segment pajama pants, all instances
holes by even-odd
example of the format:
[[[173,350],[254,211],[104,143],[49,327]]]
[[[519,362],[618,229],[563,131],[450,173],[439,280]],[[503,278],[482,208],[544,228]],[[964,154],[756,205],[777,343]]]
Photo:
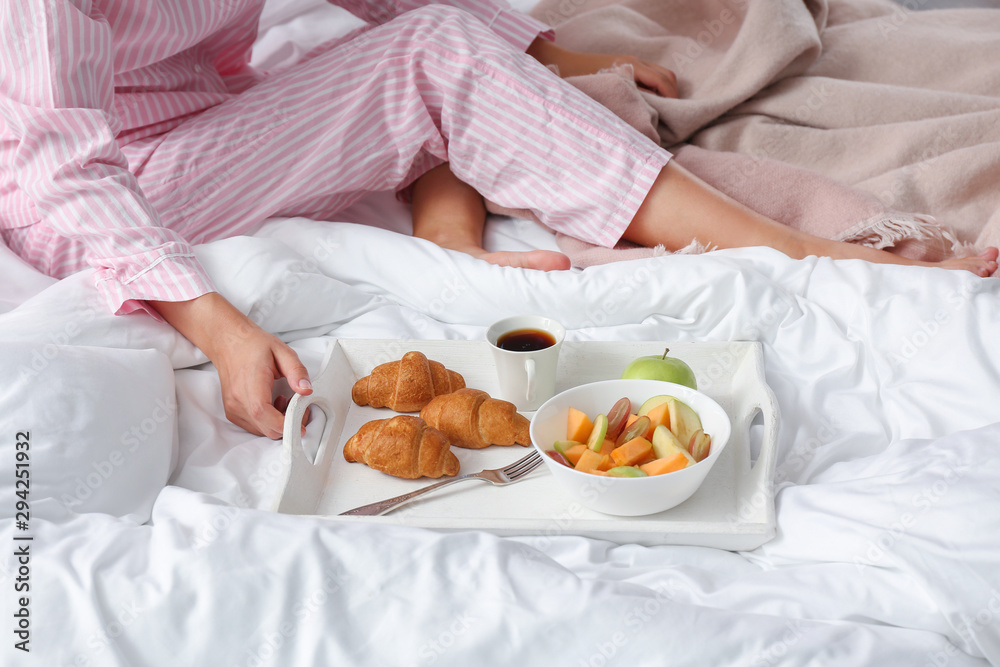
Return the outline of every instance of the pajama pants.
[[[372,191],[400,190],[432,167],[447,161],[456,175],[499,206],[530,209],[549,228],[589,242],[611,247],[621,236],[670,155],[524,53],[515,50],[480,21],[463,11],[439,5],[408,12],[385,24],[322,47],[300,63],[179,124],[174,130],[122,147],[144,193],[167,226],[193,244],[254,232],[270,216],[302,216],[326,220]],[[61,237],[42,223],[4,232],[10,248],[47,273],[61,277],[87,267],[83,243]]]

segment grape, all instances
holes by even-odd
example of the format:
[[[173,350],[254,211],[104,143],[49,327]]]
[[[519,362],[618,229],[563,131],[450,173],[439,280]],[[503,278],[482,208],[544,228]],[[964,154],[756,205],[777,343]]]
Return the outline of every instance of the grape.
[[[621,445],[636,437],[644,437],[650,426],[651,422],[649,418],[645,416],[641,416],[622,432],[616,441],[616,447]]]
[[[626,424],[627,418],[631,411],[631,401],[626,397],[620,399],[616,402],[608,413],[608,427],[606,437],[612,439],[616,440]]]
[[[553,450],[547,450],[546,453],[554,460],[568,467],[572,467],[567,459],[561,454]]]

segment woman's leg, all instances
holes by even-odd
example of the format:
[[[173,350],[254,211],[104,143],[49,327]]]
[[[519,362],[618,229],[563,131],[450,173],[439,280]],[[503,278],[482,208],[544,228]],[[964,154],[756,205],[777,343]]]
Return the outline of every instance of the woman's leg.
[[[572,264],[565,254],[545,250],[488,252],[483,246],[483,233],[486,217],[486,210],[483,198],[475,189],[461,181],[452,173],[448,164],[442,164],[428,171],[415,182],[412,191],[413,236],[434,242],[441,247],[465,253],[494,264],[539,270],[568,270]]]
[[[705,246],[723,248],[766,246],[777,249],[794,258],[801,258],[811,255],[826,256],[838,259],[861,259],[876,263],[928,266],[969,270],[985,278],[997,270],[997,248],[988,248],[978,256],[952,259],[937,263],[914,260],[870,247],[819,238],[783,225],[753,211],[709,186],[675,162],[671,162],[663,169],[624,235],[625,239],[647,246],[662,244],[669,249],[679,249],[696,239]]]
[[[402,188],[433,167],[448,161],[456,176],[500,205],[533,210],[546,225],[596,243],[613,244],[625,230],[669,155],[584,94],[559,79],[530,56],[516,51],[472,15],[439,4],[406,14],[330,48],[186,122],[162,138],[134,164],[141,186],[168,225],[195,243],[254,231],[269,215],[300,215],[328,219],[369,192]]]
[[[694,238],[724,247],[768,244],[796,257],[814,253],[848,256],[868,250],[801,236],[736,204],[668,162],[669,154],[526,54],[517,52],[473,16],[441,5],[431,5],[342,42],[185,123],[169,133],[135,167],[140,183],[165,223],[195,243],[254,231],[269,216],[295,214],[327,219],[371,191],[401,188],[447,160],[456,177],[503,207],[531,209],[549,228],[610,248],[621,236],[642,243],[681,247]],[[911,262],[882,252],[875,261]]]

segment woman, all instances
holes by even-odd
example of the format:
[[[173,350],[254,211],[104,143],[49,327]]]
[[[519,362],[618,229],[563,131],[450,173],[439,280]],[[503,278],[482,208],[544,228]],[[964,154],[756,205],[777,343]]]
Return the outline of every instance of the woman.
[[[13,0],[0,6],[2,84],[0,88],[0,225],[7,245],[42,271],[59,278],[90,265],[109,307],[119,315],[142,309],[167,321],[208,355],[219,371],[227,418],[251,432],[280,439],[284,416],[270,403],[274,379],[284,376],[299,394],[312,391],[305,368],[291,349],[257,326],[216,292],[190,245],[253,231],[270,215],[330,216],[372,191],[413,187],[415,233],[481,257],[481,194],[506,207],[531,209],[549,228],[607,246],[623,237],[642,244],[681,247],[694,238],[720,247],[770,245],[796,258],[812,254],[914,263],[884,252],[807,237],[751,212],[706,186],[671,161],[669,154],[569,85],[563,85],[544,65],[555,65],[563,74],[594,72],[614,63],[616,56],[572,53],[553,45],[546,26],[492,2],[463,0],[438,5],[419,0],[337,2],[373,26],[329,44],[288,70],[266,78],[247,65],[263,0],[140,3],[129,0]],[[669,71],[634,60],[638,83],[668,96],[674,83]],[[487,256],[488,261],[561,269],[564,259],[556,254]],[[980,257],[950,261],[946,266],[987,274],[996,270],[996,249]]]

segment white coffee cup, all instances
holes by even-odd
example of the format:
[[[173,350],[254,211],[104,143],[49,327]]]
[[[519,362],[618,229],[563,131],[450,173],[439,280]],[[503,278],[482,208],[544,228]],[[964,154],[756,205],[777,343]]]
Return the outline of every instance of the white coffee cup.
[[[563,325],[553,319],[543,316],[524,315],[505,318],[492,324],[487,331],[486,337],[494,357],[500,390],[497,397],[511,402],[521,411],[532,411],[536,409],[555,393],[556,372],[559,353],[566,331]]]

